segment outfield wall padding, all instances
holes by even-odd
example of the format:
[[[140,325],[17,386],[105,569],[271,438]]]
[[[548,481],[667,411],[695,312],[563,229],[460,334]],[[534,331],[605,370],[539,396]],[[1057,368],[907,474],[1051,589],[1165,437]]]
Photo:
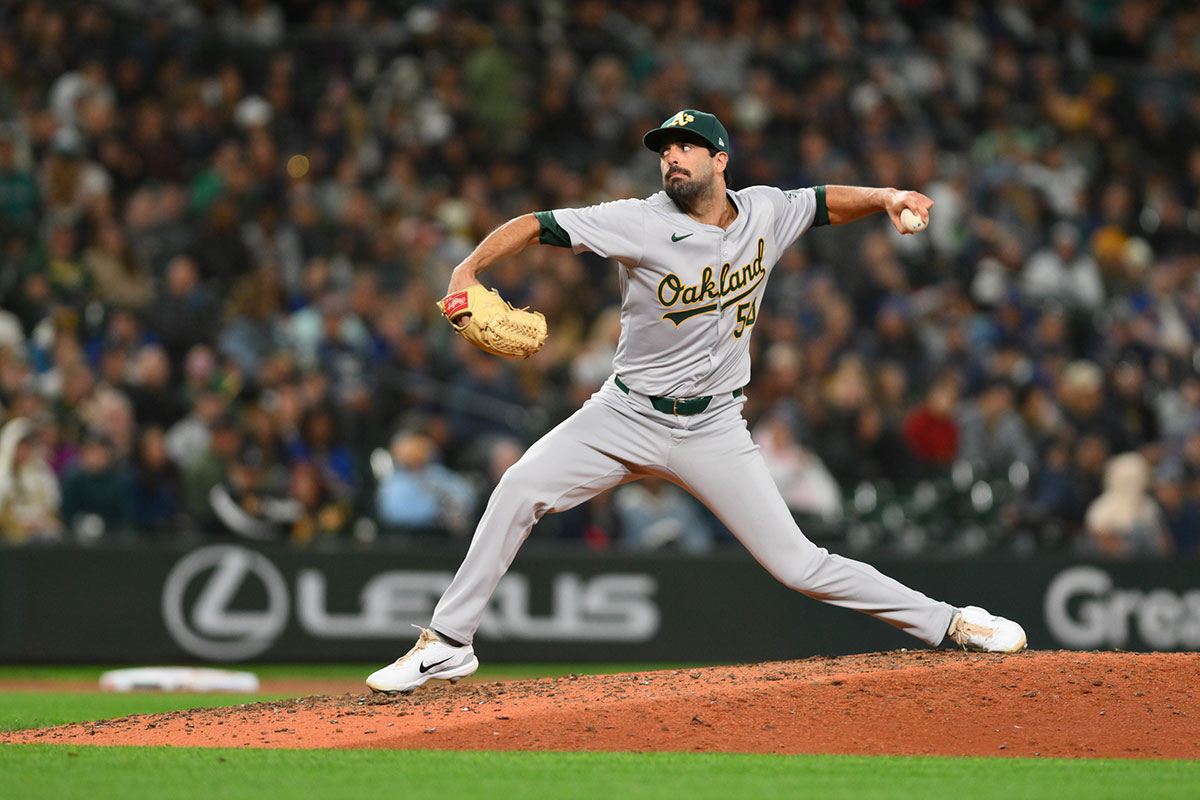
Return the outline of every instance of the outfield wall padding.
[[[169,663],[283,661],[380,661],[400,655],[414,640],[413,624],[425,624],[461,557],[461,550],[308,550],[222,542],[191,547],[130,545],[0,549],[0,660],[26,662]],[[490,661],[746,662],[922,647],[920,642],[864,615],[824,605],[784,588],[743,552],[706,556],[591,554],[530,549],[520,554],[492,600],[476,640],[477,650]],[[1194,650],[1200,647],[1200,564],[1197,560],[1096,563],[1057,558],[1026,559],[992,557],[977,560],[873,561],[880,570],[930,595],[959,605],[978,604],[1022,622],[1034,649]]]

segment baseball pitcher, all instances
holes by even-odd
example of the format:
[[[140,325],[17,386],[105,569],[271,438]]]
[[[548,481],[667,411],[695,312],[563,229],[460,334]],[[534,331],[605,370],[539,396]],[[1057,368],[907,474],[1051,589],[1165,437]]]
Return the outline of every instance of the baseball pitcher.
[[[701,500],[779,582],[818,600],[870,614],[935,647],[947,639],[970,649],[1015,653],[1027,645],[1020,625],[974,606],[957,608],[907,587],[867,565],[814,546],[798,528],[772,480],[741,413],[750,376],[750,339],[770,273],[783,252],[811,226],[846,223],[882,210],[902,234],[923,228],[933,201],[916,191],[838,186],[784,190],[760,185],[732,192],[726,185],[730,137],[716,116],[688,108],[644,135],[644,145],[658,155],[664,190],[646,199],[626,199],[584,208],[544,211],[517,217],[496,229],[455,269],[440,308],[455,328],[479,347],[509,357],[526,357],[540,347],[548,332],[540,314],[513,309],[480,286],[477,275],[491,264],[538,244],[585,250],[617,261],[620,276],[622,329],[610,379],[574,414],[533,445],[503,477],[489,501],[463,562],[412,651],[368,677],[367,685],[379,692],[409,692],[433,678],[457,681],[479,666],[471,644],[487,603],[531,529],[545,513],[567,510],[611,487],[649,475],[672,481]]]

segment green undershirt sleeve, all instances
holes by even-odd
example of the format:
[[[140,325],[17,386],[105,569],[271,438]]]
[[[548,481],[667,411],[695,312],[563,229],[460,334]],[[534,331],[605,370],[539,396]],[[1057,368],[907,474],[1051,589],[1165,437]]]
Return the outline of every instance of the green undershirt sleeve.
[[[552,211],[539,211],[534,213],[541,226],[541,231],[539,237],[539,244],[570,248],[572,245],[569,237],[565,230],[557,223]]]
[[[815,193],[816,205],[816,210],[814,220],[812,224],[813,227],[829,225],[830,223],[826,201],[826,186],[820,186],[812,187]]]

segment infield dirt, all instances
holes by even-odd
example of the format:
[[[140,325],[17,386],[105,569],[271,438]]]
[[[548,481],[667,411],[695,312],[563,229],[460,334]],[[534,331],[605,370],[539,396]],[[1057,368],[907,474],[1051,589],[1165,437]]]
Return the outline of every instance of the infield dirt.
[[[0,734],[0,742],[118,745],[165,745],[279,748],[394,748],[409,749],[674,751],[1200,759],[1200,654],[1039,651],[1005,655],[942,651],[908,651],[737,666],[605,675],[578,675],[522,681],[427,686],[407,697],[360,694],[322,695],[232,707],[147,715]]]

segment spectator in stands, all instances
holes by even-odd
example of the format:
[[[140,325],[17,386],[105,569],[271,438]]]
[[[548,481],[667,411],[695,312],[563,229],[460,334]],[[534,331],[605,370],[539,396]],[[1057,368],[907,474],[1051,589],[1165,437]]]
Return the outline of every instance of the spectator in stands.
[[[279,421],[272,412],[271,405],[261,397],[259,401],[246,405],[243,410],[243,417],[246,436],[243,446],[243,457],[255,464],[261,473],[264,482],[273,487],[280,487],[284,485],[288,476],[287,450],[279,434]]]
[[[1086,488],[1081,486],[1072,470],[1070,445],[1068,441],[1060,439],[1051,442],[1045,449],[1038,469],[1033,475],[1028,498],[1018,511],[1021,523],[1032,531],[1042,546],[1063,546],[1073,539],[1091,497],[1085,496]]]
[[[80,415],[82,420],[92,429],[106,437],[113,447],[115,457],[124,463],[132,455],[136,432],[136,424],[133,408],[127,397],[120,389],[102,383],[97,385],[86,401]]]
[[[263,360],[286,348],[286,299],[278,270],[268,261],[246,276],[239,277],[234,285],[225,320],[218,337],[218,348],[222,355],[232,361],[247,375],[259,374]]]
[[[467,442],[489,435],[500,435],[526,438],[524,396],[514,374],[499,360],[482,353],[463,342],[456,342],[457,353],[462,359],[463,368],[452,377],[449,393],[455,399],[449,404],[451,427],[456,442]]]
[[[885,299],[876,311],[874,331],[860,347],[877,362],[883,361],[901,368],[907,386],[918,386],[924,383],[928,369],[924,351],[912,327],[912,311],[910,302],[898,295]]]
[[[116,447],[110,438],[98,431],[90,430],[85,433],[76,463],[66,471],[62,486],[62,520],[77,537],[94,538],[102,535],[123,534],[128,532],[132,521],[130,476],[124,466],[117,460]]]
[[[58,480],[42,454],[36,430],[28,419],[17,417],[6,422],[0,432],[0,541],[9,544],[56,540],[62,537],[62,525],[59,517],[61,494]]]
[[[294,500],[298,511],[297,517],[291,524],[289,535],[292,543],[304,545],[320,538],[334,537],[347,529],[350,517],[350,507],[345,495],[340,495],[330,487],[321,470],[313,462],[299,461],[292,466],[287,495]]]
[[[286,496],[282,490],[267,480],[252,454],[244,450],[227,461],[222,478],[210,487],[207,495],[210,517],[206,525],[213,530],[223,529],[237,536],[256,541],[282,541],[287,537],[292,527],[302,516],[303,508],[299,498]]]
[[[623,548],[632,551],[644,551],[673,548],[690,553],[701,553],[712,549],[715,539],[713,531],[691,497],[677,487],[661,478],[648,477],[615,489],[612,502],[620,525],[620,543]]]
[[[956,418],[959,412],[959,378],[952,374],[943,374],[933,380],[926,392],[923,401],[908,414],[903,424],[904,440],[923,472],[934,474],[945,471],[959,453],[960,441],[960,431]]]
[[[1160,440],[1159,415],[1147,396],[1145,368],[1138,361],[1126,359],[1119,362],[1112,367],[1108,384],[1108,390],[1114,412],[1115,424],[1120,433],[1119,441],[1132,450],[1147,447]]]
[[[306,369],[323,369],[332,365],[339,355],[344,355],[353,361],[363,359],[370,340],[369,332],[363,320],[351,312],[345,294],[337,291],[330,291],[324,293],[312,303],[293,314],[288,325],[291,345],[297,355],[299,365]]]
[[[218,391],[203,391],[195,397],[189,414],[174,424],[166,431],[165,442],[166,451],[171,461],[181,469],[186,471],[209,450],[212,429],[220,417],[228,411],[228,402]]]
[[[259,270],[270,268],[275,274],[274,279],[281,286],[298,285],[303,267],[305,251],[299,231],[283,213],[280,203],[276,201],[265,201],[259,208],[254,219],[241,225],[241,237]]]
[[[910,482],[913,469],[913,457],[904,441],[902,431],[905,415],[911,404],[907,379],[902,367],[884,361],[876,366],[874,376],[874,402],[866,407],[859,416],[856,429],[856,437],[861,449],[860,476],[867,480],[889,480],[897,485]]]
[[[114,307],[105,320],[103,333],[88,348],[89,360],[96,361],[99,357],[97,350],[120,350],[126,355],[126,366],[132,367],[136,361],[139,351],[147,344],[155,343],[155,338],[146,332],[144,323],[136,312],[124,307]]]
[[[217,307],[208,292],[202,287],[195,262],[188,256],[180,255],[171,259],[168,265],[163,291],[149,311],[149,325],[157,334],[175,367],[181,366],[189,349],[198,344],[211,344],[216,334]]]
[[[846,355],[839,363],[807,417],[810,433],[807,437],[819,457],[840,485],[849,487],[857,483],[862,476],[861,467],[860,418],[871,405],[870,384],[862,359],[854,355]]]
[[[79,245],[79,234],[74,224],[60,220],[51,224],[46,236],[45,252],[36,252],[32,267],[48,279],[52,299],[58,304],[77,311],[82,308],[92,289],[94,277],[88,270],[82,260]]]
[[[1113,413],[1110,400],[1105,396],[1105,384],[1103,370],[1093,362],[1081,359],[1072,362],[1066,366],[1059,377],[1058,390],[1058,400],[1066,425],[1078,435],[1094,435],[1109,443],[1112,449],[1119,451],[1128,448],[1124,433]]]
[[[164,538],[178,534],[183,527],[183,486],[181,469],[167,456],[165,433],[161,427],[151,425],[143,429],[137,444],[133,462],[132,496],[130,506],[133,527],[138,534]]]
[[[12,316],[0,311],[0,408],[8,409],[17,397],[27,393],[37,398],[37,394],[28,391],[34,377],[25,354],[24,337],[18,324]]]
[[[167,272],[167,265],[172,258],[187,251],[195,234],[186,220],[184,195],[178,186],[169,184],[159,187],[140,185],[131,191],[123,207],[122,220],[133,255],[147,266],[159,282]]]
[[[753,430],[753,439],[759,446],[769,471],[789,509],[794,513],[825,517],[834,516],[842,505],[839,487],[817,455],[797,441],[791,425],[780,416],[767,416]]]
[[[40,192],[44,200],[44,213],[51,223],[60,227],[72,227],[79,223],[90,208],[109,193],[112,179],[103,168],[86,157],[84,137],[75,127],[62,126],[52,134],[50,155],[44,161],[40,176]]]
[[[1050,393],[1046,388],[1036,383],[1030,383],[1021,387],[1018,393],[1018,410],[1024,428],[1039,457],[1034,464],[1040,464],[1050,446],[1065,433],[1064,423],[1061,412]]]
[[[242,431],[231,414],[221,414],[212,423],[210,429],[210,441],[206,450],[202,452],[183,469],[184,509],[191,521],[203,530],[210,530],[216,521],[210,501],[210,491],[227,478],[240,452],[243,440]]]
[[[1011,384],[1005,379],[990,379],[980,389],[977,395],[963,404],[958,417],[960,436],[959,456],[972,464],[981,475],[1007,477],[1009,467],[1016,461],[1032,468],[1038,463],[1038,457],[1026,432],[1022,418],[1014,409],[1015,393]]]
[[[1161,421],[1161,436],[1167,442],[1174,443],[1187,437],[1191,432],[1200,428],[1200,375],[1186,374],[1177,383],[1173,381],[1171,385],[1161,386],[1154,400],[1158,416]]]
[[[133,371],[128,352],[118,347],[105,347],[99,355],[98,379],[99,383],[106,386],[118,389],[128,396],[130,392],[130,380]]]
[[[1105,471],[1105,490],[1089,505],[1085,520],[1089,543],[1094,552],[1109,558],[1129,558],[1143,556],[1162,556],[1171,552],[1172,542],[1159,507],[1149,492],[1150,467],[1145,458],[1137,453],[1123,453],[1109,459]]]
[[[476,490],[464,478],[448,469],[438,461],[435,443],[428,437],[416,432],[402,431],[393,438],[390,447],[391,463],[389,469],[378,475],[377,510],[381,524],[406,531],[445,530],[461,535],[469,532],[471,521],[470,515],[477,500]]]
[[[288,444],[288,455],[293,464],[303,461],[311,464],[319,471],[323,483],[340,498],[348,498],[356,486],[356,471],[353,456],[339,432],[338,418],[333,407],[326,402],[319,402],[307,409],[300,422],[299,435]]]
[[[1073,222],[1057,222],[1051,227],[1049,245],[1033,253],[1023,267],[1021,278],[1021,287],[1025,294],[1038,301],[1055,301],[1068,308],[1095,311],[1100,309],[1105,299],[1104,286],[1095,261],[1089,253],[1081,249],[1081,234]]]
[[[367,303],[362,303],[362,293],[357,291],[350,295],[332,294],[322,300],[322,314],[325,331],[316,348],[315,367],[330,379],[330,390],[335,400],[348,409],[362,407],[367,400],[368,372],[373,363],[373,342],[368,313],[372,310]],[[362,285],[369,286],[373,278],[364,272],[357,280],[366,280]],[[360,312],[350,305],[351,298],[358,298]],[[367,288],[372,293],[376,290]]]
[[[1153,494],[1162,514],[1162,521],[1172,540],[1172,551],[1181,554],[1195,554],[1200,548],[1200,499],[1188,493],[1182,468],[1173,460],[1160,465],[1155,471],[1153,482]]]
[[[0,233],[7,238],[10,234],[28,240],[35,229],[38,221],[40,206],[40,191],[35,176],[22,159],[18,149],[18,133],[13,122],[0,123]]]
[[[147,308],[154,299],[154,285],[153,276],[148,267],[137,256],[130,247],[123,229],[114,219],[101,222],[93,244],[84,250],[83,263],[95,281],[97,298],[107,305],[135,310]]]
[[[1191,430],[1175,444],[1173,456],[1171,462],[1179,467],[1183,472],[1184,479],[1189,487],[1189,494],[1200,498],[1200,426]]]
[[[198,231],[190,251],[197,274],[197,282],[204,286],[205,290],[217,296],[225,296],[239,277],[249,273],[252,267],[252,256],[240,235],[237,203],[231,195],[221,195],[215,199],[207,211],[204,226]]]
[[[1075,530],[1084,525],[1087,506],[1100,495],[1105,485],[1106,466],[1111,454],[1111,446],[1108,440],[1096,434],[1086,434],[1075,441],[1071,453],[1071,459],[1067,468],[1067,478],[1070,488],[1067,505],[1055,514]]]
[[[135,417],[139,424],[157,427],[163,430],[168,429],[185,416],[187,409],[172,379],[171,366],[165,349],[159,344],[146,344],[138,352],[133,371],[133,380],[126,390],[133,407]]]
[[[49,279],[43,272],[35,268],[24,245],[14,238],[11,245],[13,251],[5,266],[4,283],[13,285],[5,300],[6,307],[19,321],[22,331],[27,335],[32,334],[40,323],[47,319],[52,312],[54,299]]]

